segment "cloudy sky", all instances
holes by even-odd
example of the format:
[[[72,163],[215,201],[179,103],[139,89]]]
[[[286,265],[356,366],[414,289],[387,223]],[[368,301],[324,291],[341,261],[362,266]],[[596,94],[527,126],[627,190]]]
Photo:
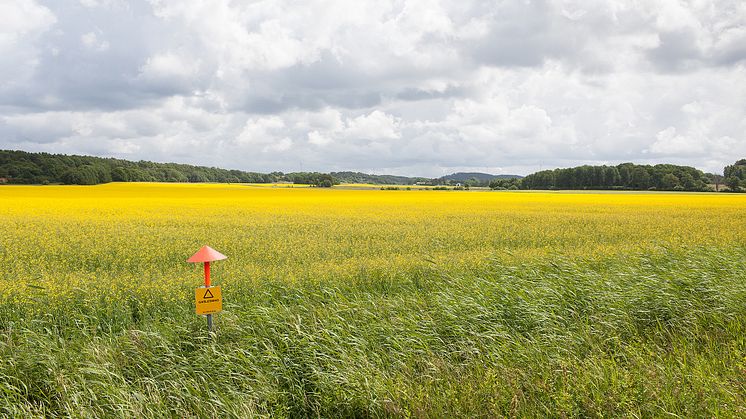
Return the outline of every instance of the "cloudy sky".
[[[460,170],[526,174],[541,168],[624,162],[686,164],[720,174],[724,165],[746,156],[746,3],[741,0],[608,0],[504,1],[370,0],[239,1],[217,0],[140,1],[100,0],[0,0],[0,148],[181,162],[258,171],[349,170],[434,177]]]

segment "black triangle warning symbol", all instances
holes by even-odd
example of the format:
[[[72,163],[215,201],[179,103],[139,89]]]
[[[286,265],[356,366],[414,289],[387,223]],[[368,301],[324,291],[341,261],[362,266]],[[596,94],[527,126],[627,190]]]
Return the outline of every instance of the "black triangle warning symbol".
[[[211,292],[209,288],[208,288],[205,293],[203,297],[205,299],[210,298],[214,298],[212,293]]]

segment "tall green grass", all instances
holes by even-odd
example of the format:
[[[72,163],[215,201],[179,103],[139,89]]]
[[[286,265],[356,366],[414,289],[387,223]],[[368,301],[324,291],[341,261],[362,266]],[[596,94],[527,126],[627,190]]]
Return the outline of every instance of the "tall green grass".
[[[484,269],[451,275],[437,265],[392,275],[362,270],[356,277],[322,281],[243,283],[224,290],[225,311],[216,317],[217,333],[208,337],[203,318],[194,315],[188,287],[182,304],[153,292],[136,292],[114,304],[82,290],[64,297],[50,298],[43,288],[26,287],[33,301],[0,303],[0,416],[145,417],[503,417],[746,417],[746,248],[659,248],[649,253],[604,259],[556,257],[527,261],[497,254]]]

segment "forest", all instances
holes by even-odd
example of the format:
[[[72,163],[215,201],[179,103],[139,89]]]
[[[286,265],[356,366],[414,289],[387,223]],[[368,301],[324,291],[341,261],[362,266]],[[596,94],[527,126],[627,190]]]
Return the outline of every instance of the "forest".
[[[283,173],[279,172],[263,173],[172,163],[158,163],[147,161],[131,161],[120,159],[85,156],[42,153],[32,153],[21,151],[0,150],[0,177],[4,183],[27,184],[68,184],[91,185],[112,182],[185,182],[198,183],[203,182],[226,183],[262,183],[285,182],[299,183],[330,187],[336,183],[332,175],[314,172]]]
[[[577,190],[581,189],[598,190],[651,190],[674,191],[709,191],[713,190],[720,191],[723,184],[730,192],[738,192],[746,186],[746,159],[741,159],[732,165],[726,166],[722,175],[705,173],[693,167],[667,164],[647,165],[638,165],[631,163],[625,163],[614,166],[582,166],[570,168],[539,171],[528,176],[513,184],[494,182],[490,185],[493,189],[513,186],[517,189],[562,189]]]

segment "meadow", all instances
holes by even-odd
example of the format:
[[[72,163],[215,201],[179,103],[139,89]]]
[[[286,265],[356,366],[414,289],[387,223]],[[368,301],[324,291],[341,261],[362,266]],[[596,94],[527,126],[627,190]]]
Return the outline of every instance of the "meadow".
[[[745,417],[746,405],[746,196],[733,194],[516,192],[294,188],[240,185],[116,183],[96,186],[1,186],[0,195],[0,417],[577,417]],[[212,265],[212,282],[223,287],[224,311],[216,316],[216,334],[208,336],[204,318],[194,315],[194,289],[202,283],[202,268],[185,260],[206,243],[229,257]]]

